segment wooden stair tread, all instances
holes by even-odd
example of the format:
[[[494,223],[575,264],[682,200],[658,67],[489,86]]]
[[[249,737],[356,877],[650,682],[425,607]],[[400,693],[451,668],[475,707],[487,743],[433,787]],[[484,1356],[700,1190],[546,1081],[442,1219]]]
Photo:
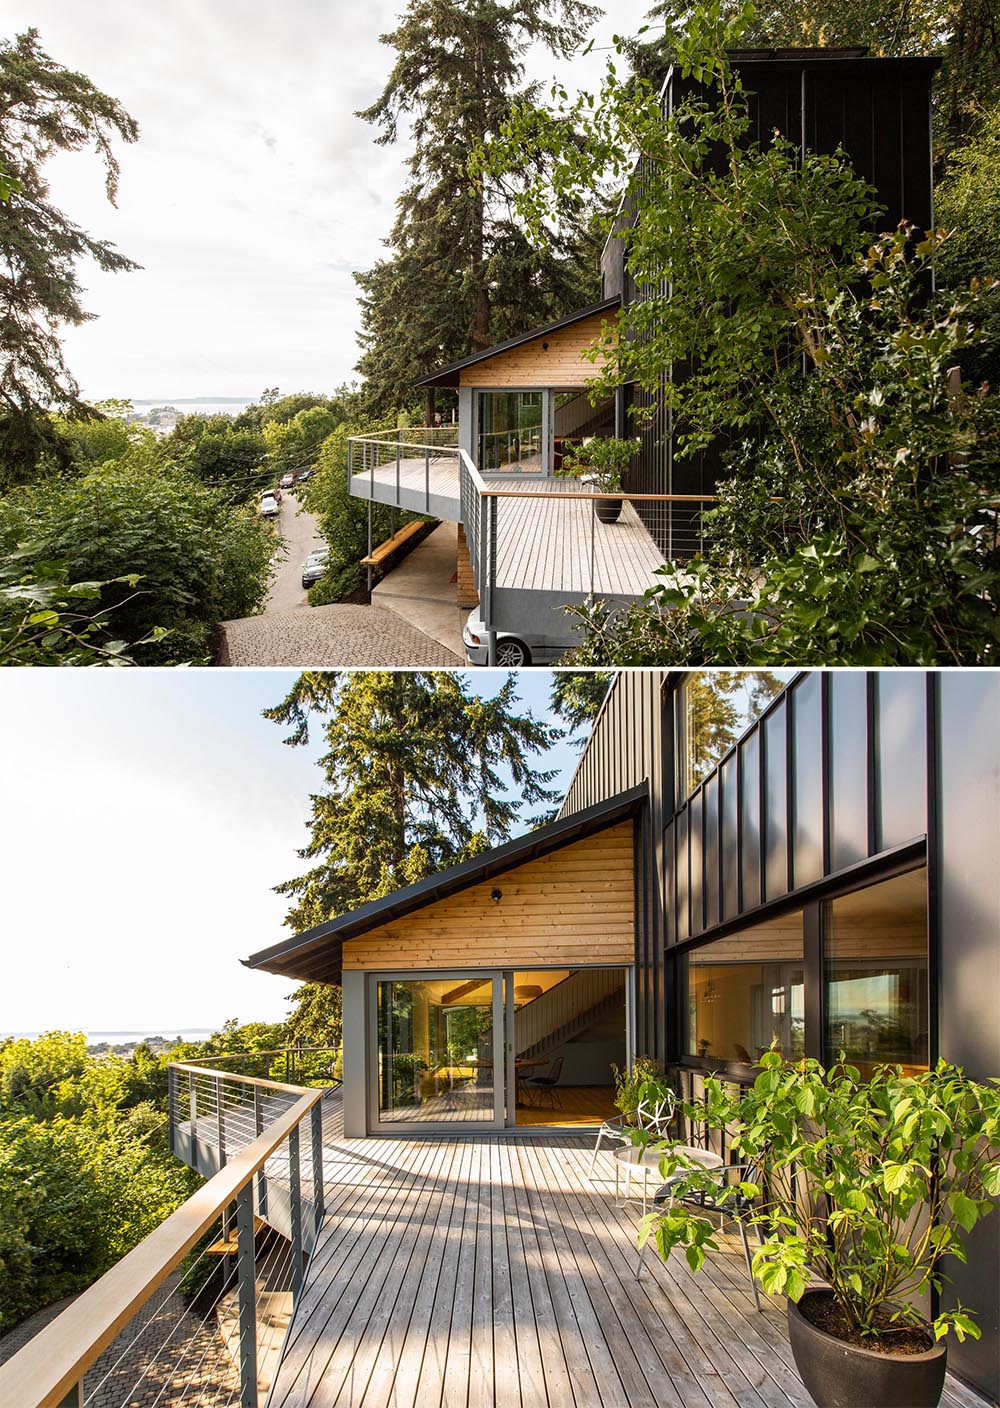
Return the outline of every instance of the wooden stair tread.
[[[206,1255],[236,1255],[238,1251],[238,1239],[234,1228],[228,1238],[223,1238],[209,1246],[206,1250]],[[255,1215],[254,1220],[254,1234],[269,1226],[264,1220]]]

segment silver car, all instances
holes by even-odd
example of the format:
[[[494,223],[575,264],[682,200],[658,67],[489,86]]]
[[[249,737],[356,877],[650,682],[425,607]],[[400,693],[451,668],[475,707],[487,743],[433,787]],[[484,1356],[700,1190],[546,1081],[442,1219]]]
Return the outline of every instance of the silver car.
[[[314,550],[308,557],[303,566],[301,579],[303,589],[307,589],[320,579],[326,572],[329,561],[329,548],[324,547]]]
[[[498,631],[496,635],[496,666],[503,668],[516,668],[525,666],[549,664],[557,660],[576,644],[571,634],[560,637],[530,633],[513,633]],[[483,666],[488,664],[488,635],[478,610],[474,610],[467,619],[463,628],[463,640],[468,661],[470,665]]]

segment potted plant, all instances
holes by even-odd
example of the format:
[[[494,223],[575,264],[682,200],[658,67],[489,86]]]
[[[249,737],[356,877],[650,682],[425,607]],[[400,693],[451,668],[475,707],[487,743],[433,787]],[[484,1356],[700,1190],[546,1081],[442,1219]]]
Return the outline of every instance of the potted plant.
[[[623,477],[641,444],[640,439],[623,439],[592,437],[573,449],[565,458],[559,475],[587,480],[598,493],[617,497],[597,498],[594,502],[595,511],[601,523],[615,523],[620,516],[622,508],[621,490]]]
[[[944,1285],[943,1257],[965,1258],[963,1240],[1000,1196],[1000,1083],[979,1084],[942,1060],[933,1070],[907,1075],[901,1066],[878,1065],[867,1080],[841,1057],[828,1072],[814,1059],[789,1063],[773,1050],[765,1054],[751,1090],[734,1097],[713,1077],[706,1078],[706,1100],[685,1113],[731,1134],[739,1159],[757,1170],[724,1187],[716,1174],[714,1206],[724,1208],[727,1198],[753,1199],[751,1220],[765,1235],[751,1268],[766,1292],[786,1294],[791,1347],[802,1381],[819,1408],[849,1408],[864,1403],[886,1408],[935,1408],[944,1383],[947,1334],[980,1336],[969,1310],[959,1305],[928,1320],[924,1307],[929,1292]],[[679,1201],[711,1186],[712,1175],[686,1169],[665,1147],[664,1175],[678,1174],[669,1211],[650,1214],[640,1230],[640,1246],[652,1235],[662,1258],[680,1244],[695,1271],[715,1247],[712,1224],[692,1204]],[[826,1285],[808,1285],[810,1276]]]
[[[626,1126],[634,1127],[638,1124],[636,1113],[640,1104],[653,1105],[672,1096],[672,1091],[656,1061],[650,1058],[637,1056],[633,1060],[631,1067],[621,1068],[612,1063],[611,1067],[615,1083],[614,1103],[621,1115]]]

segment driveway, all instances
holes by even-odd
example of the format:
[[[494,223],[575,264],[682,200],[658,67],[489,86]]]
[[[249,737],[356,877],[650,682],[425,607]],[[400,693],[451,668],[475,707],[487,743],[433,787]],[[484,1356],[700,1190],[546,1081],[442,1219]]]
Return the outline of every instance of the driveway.
[[[264,607],[265,615],[309,606],[306,594],[301,585],[301,569],[310,552],[324,543],[316,516],[300,508],[294,493],[285,492],[279,510],[278,527],[286,548],[286,556],[278,562],[268,597]]]
[[[308,609],[277,612],[222,623],[219,665],[237,667],[288,666],[297,667],[455,667],[463,663],[456,654],[390,610],[376,606],[338,604]]]

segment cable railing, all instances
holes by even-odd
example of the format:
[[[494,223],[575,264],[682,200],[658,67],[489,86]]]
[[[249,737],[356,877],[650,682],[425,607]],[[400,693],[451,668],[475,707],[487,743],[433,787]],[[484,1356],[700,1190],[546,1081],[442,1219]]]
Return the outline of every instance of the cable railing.
[[[195,1063],[200,1067],[223,1068],[229,1072],[261,1079],[279,1080],[301,1086],[323,1085],[328,1086],[340,1084],[339,1080],[333,1073],[339,1057],[340,1047],[312,1047],[294,1046],[241,1052],[229,1052],[211,1056],[198,1056]]]
[[[370,435],[350,437],[348,444],[348,488],[354,496],[433,516],[446,517],[457,499],[458,425],[437,427],[402,428]]]
[[[307,1257],[316,1242],[324,1215],[322,1103],[325,1093],[186,1063],[168,1067],[171,1146],[180,1156],[211,1148],[216,1171],[196,1193],[0,1368],[0,1403],[25,1408],[153,1408],[191,1404],[207,1408],[238,1403],[241,1408],[258,1408],[273,1382],[289,1322],[303,1285]]]

